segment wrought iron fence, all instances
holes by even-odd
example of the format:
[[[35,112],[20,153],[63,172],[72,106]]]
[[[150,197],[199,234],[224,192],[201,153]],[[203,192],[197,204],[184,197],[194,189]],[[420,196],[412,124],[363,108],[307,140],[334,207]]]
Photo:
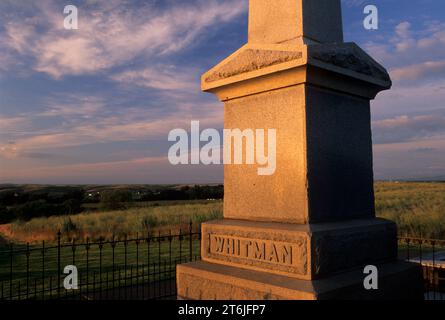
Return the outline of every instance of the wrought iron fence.
[[[200,258],[200,232],[195,230],[194,226],[190,223],[187,231],[174,233],[170,232],[153,234],[149,233],[145,236],[108,241],[93,241],[62,243],[62,233],[57,234],[56,242],[49,245],[43,241],[40,245],[11,245],[5,249],[0,251],[0,300],[33,300],[61,299],[102,300],[129,299],[133,300],[148,299],[168,299],[176,297],[175,277],[177,264],[193,261]],[[66,266],[76,266],[78,278],[76,290],[69,290],[65,289],[64,281],[67,276],[64,272]]]
[[[412,262],[420,264],[422,266],[422,270],[424,281],[425,298],[429,300],[445,300],[445,240],[431,239],[408,237],[399,237],[399,258]]]
[[[200,250],[201,234],[198,226],[194,226],[190,223],[186,232],[148,233],[144,236],[107,241],[86,241],[80,244],[73,241],[66,243],[62,242],[63,235],[59,232],[55,241],[49,245],[44,242],[38,245],[12,245],[0,250],[0,300],[37,300],[60,299],[101,300],[121,300],[176,299],[176,265],[200,259]],[[425,298],[430,299],[445,299],[445,240],[399,237],[399,258],[421,264],[425,283]],[[78,288],[74,290],[66,289],[64,283],[67,275],[63,273],[66,266],[76,266],[78,273]]]

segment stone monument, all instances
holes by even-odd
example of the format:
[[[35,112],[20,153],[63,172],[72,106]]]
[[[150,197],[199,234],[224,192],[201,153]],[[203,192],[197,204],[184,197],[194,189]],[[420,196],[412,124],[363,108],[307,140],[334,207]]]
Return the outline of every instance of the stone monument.
[[[395,223],[375,217],[370,103],[377,93],[392,87],[388,72],[354,43],[343,43],[341,0],[250,0],[248,43],[202,76],[202,90],[215,94],[225,105],[225,128],[277,129],[276,172],[269,176],[258,176],[256,168],[250,165],[226,165],[224,177],[225,192],[224,205],[224,220],[202,224],[201,261],[177,266],[178,299],[361,299],[422,298],[422,282],[419,268],[415,265],[397,260],[397,237]],[[364,286],[364,267],[373,264],[379,269],[378,290],[366,290]]]

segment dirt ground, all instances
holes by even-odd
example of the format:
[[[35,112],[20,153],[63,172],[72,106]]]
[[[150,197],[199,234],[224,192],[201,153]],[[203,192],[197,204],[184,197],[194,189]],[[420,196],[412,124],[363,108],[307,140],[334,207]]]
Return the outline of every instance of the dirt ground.
[[[7,239],[10,234],[10,225],[8,224],[2,224],[4,225],[0,225],[0,246],[3,245],[7,244],[9,242]]]

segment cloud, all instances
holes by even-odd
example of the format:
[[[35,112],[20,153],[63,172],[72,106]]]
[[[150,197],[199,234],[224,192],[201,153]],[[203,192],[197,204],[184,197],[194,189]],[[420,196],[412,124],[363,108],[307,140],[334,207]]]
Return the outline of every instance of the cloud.
[[[409,116],[407,115],[399,116],[382,120],[373,121],[373,129],[374,143],[379,144],[384,144],[406,142],[445,135],[445,114],[429,114],[427,115]]]
[[[419,124],[423,119],[407,115],[418,113],[425,115],[430,110],[444,109],[445,93],[443,89],[445,85],[445,24],[437,21],[424,21],[424,27],[414,28],[410,21],[399,21],[385,38],[377,42],[368,42],[363,46],[373,57],[387,67],[393,81],[393,86],[390,90],[382,92],[373,103],[373,115],[388,118],[399,117],[398,121],[409,121],[410,125]],[[381,127],[385,122],[376,122],[374,132],[377,143],[387,143],[393,141],[410,140],[424,137],[423,131],[419,131],[419,136],[409,128],[403,129],[402,123],[396,128]],[[432,124],[438,120],[431,119]],[[394,137],[390,138],[393,133]]]
[[[175,166],[171,165],[165,155],[160,157],[149,157],[133,158],[121,161],[110,161],[91,163],[81,163],[65,165],[39,166],[21,168],[20,174],[15,173],[14,170],[4,170],[0,171],[0,183],[6,183],[12,181],[19,183],[61,183],[61,176],[63,183],[72,184],[94,184],[127,183],[159,184],[172,183],[219,183],[223,181],[223,166],[207,166],[201,165]],[[13,167],[12,163],[7,163],[3,166]]]
[[[395,33],[401,38],[405,38],[405,39],[409,38],[411,34],[410,30],[411,26],[411,23],[404,21],[406,22],[402,22],[395,26]]]
[[[6,132],[10,141],[14,141],[13,151],[8,141],[1,141],[7,137],[5,133],[0,140],[0,145],[4,144],[4,149],[0,149],[0,157],[6,158],[17,157],[25,157],[33,153],[53,153],[54,149],[116,142],[135,141],[147,141],[155,139],[167,141],[168,131],[177,128],[189,129],[191,120],[199,119],[203,126],[215,128],[221,127],[223,122],[223,107],[217,104],[196,101],[182,102],[175,97],[169,102],[175,104],[162,106],[161,112],[157,113],[149,106],[127,107],[119,105],[115,106],[110,106],[105,98],[91,97],[61,96],[63,97],[51,97],[47,102],[48,106],[45,110],[33,113],[27,113],[26,118],[0,118],[0,124],[7,123],[12,131]],[[43,123],[50,121],[41,131],[34,128],[32,123]]]
[[[445,61],[443,57],[445,54],[445,24],[427,24],[426,30],[422,30],[417,32],[417,37],[411,30],[411,24],[408,22],[402,22],[395,27],[395,35],[386,45],[374,46],[368,48],[383,59],[390,60],[389,63],[396,64],[396,63],[404,65],[391,68],[390,73],[393,79],[398,82],[412,83],[445,76]],[[427,36],[418,36],[425,33],[429,34]],[[427,30],[434,30],[430,34]],[[398,62],[392,60],[397,58]]]
[[[8,142],[8,143],[1,146],[0,147],[0,157],[6,158],[8,159],[15,158],[17,155],[17,148],[15,144],[15,142]]]
[[[150,58],[175,53],[193,44],[196,39],[219,25],[230,21],[246,10],[246,2],[237,0],[221,1],[214,0],[206,1],[199,0],[192,3],[176,5],[161,10],[149,1],[144,5],[132,6],[125,2],[114,0],[104,0],[88,2],[79,7],[79,30],[64,30],[60,5],[53,0],[46,0],[34,4],[37,10],[33,16],[27,20],[22,17],[19,10],[2,24],[5,29],[0,46],[3,50],[32,58],[32,68],[37,71],[46,73],[55,78],[71,75],[91,74],[125,64],[138,57]]]
[[[379,144],[374,146],[374,172],[376,179],[421,179],[425,180],[444,179],[445,175],[445,166],[444,162],[445,156],[445,137],[421,139],[414,141],[386,144]]]
[[[135,85],[154,89],[163,90],[197,91],[199,90],[199,82],[194,75],[198,74],[198,71],[189,69],[181,70],[179,68],[172,65],[159,65],[157,66],[147,67],[141,70],[130,70],[120,73],[115,74],[110,78],[120,83],[128,85]]]
[[[438,151],[438,149],[437,148],[427,147],[418,147],[420,148],[415,148],[411,151],[423,153],[428,153]]]
[[[425,79],[433,79],[439,77],[445,77],[445,59],[440,61],[427,61],[422,63],[399,68],[395,68],[391,70],[391,76],[393,80],[401,82],[417,81]]]
[[[177,114],[159,119],[142,118],[137,121],[133,121],[125,122],[118,118],[107,118],[88,123],[82,124],[57,133],[42,135],[38,135],[17,141],[17,145],[25,149],[30,149],[51,148],[73,146],[84,145],[117,141],[145,140],[165,137],[166,138],[169,130],[176,128],[186,128],[190,126],[190,118],[183,114]],[[201,117],[201,121],[207,123],[211,122],[215,123],[212,118]]]
[[[67,117],[80,116],[83,118],[92,118],[93,116],[97,116],[106,111],[106,103],[105,99],[93,96],[79,97],[72,95],[65,95],[61,101],[58,101],[53,99],[49,99],[48,103],[48,107],[43,111],[35,115],[41,117]]]
[[[442,61],[445,54],[445,24],[436,23],[432,23],[425,22],[426,26],[422,29],[412,30],[411,22],[405,21],[395,25],[392,35],[389,36],[386,43],[369,41],[364,45],[366,49],[374,57],[386,66],[389,66],[393,69],[405,67],[412,65],[417,65],[429,62]]]
[[[17,131],[18,127],[19,128],[29,127],[30,123],[29,119],[27,117],[23,116],[18,116],[10,117],[0,116],[0,135],[6,135]]]

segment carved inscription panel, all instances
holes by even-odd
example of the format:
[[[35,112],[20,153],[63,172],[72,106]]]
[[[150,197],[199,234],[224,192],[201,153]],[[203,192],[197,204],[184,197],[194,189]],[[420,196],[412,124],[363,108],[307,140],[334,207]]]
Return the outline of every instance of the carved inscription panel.
[[[269,238],[259,237],[251,237],[243,236],[241,231],[236,234],[230,234],[230,232],[209,232],[204,236],[205,248],[203,255],[204,260],[215,260],[238,266],[249,267],[256,270],[273,271],[278,274],[288,274],[297,277],[305,277],[308,272],[307,242],[305,236],[297,237],[294,236],[287,239],[280,237],[276,241],[273,236]]]

